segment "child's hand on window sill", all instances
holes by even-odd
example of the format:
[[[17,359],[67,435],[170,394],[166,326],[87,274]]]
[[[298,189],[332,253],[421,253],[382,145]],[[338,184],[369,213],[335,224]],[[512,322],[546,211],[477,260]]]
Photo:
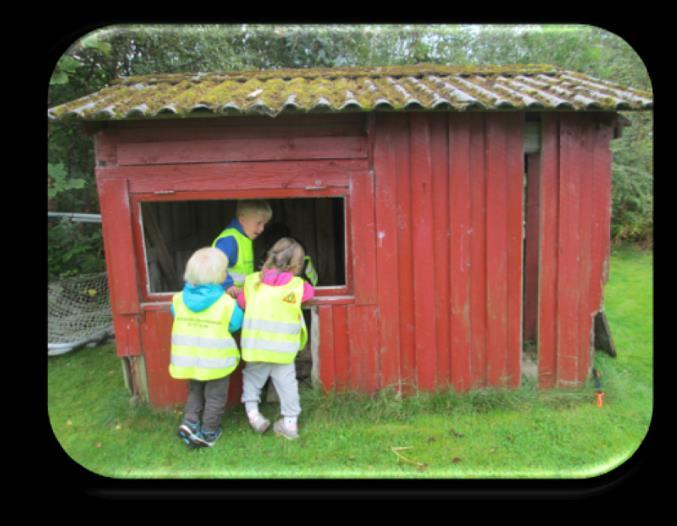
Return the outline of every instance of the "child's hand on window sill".
[[[240,293],[240,289],[239,288],[235,286],[231,286],[226,292],[232,297],[235,299],[237,299],[238,294]]]

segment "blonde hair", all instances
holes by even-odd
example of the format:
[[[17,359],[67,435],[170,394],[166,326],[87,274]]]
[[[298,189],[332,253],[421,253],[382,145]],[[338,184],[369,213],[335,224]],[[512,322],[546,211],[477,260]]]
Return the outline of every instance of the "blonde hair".
[[[288,237],[283,237],[276,242],[267,253],[267,258],[261,270],[270,269],[275,269],[282,272],[290,271],[294,274],[298,274],[302,270],[305,252],[301,244],[292,238]]]
[[[268,202],[264,200],[238,200],[236,207],[236,217],[240,217],[244,215],[259,214],[264,217],[265,221],[268,222],[273,216],[272,210]]]
[[[224,252],[219,249],[212,247],[205,247],[198,250],[192,254],[187,263],[184,275],[184,280],[191,285],[214,284],[220,284],[224,282],[227,275],[228,259]]]

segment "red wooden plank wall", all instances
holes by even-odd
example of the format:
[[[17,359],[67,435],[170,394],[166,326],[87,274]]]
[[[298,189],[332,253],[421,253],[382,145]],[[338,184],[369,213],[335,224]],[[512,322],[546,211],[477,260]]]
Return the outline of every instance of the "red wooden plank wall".
[[[349,181],[350,231],[353,246],[348,249],[354,271],[354,298],[320,305],[320,379],[324,387],[372,392],[388,385],[406,393],[414,386],[425,390],[448,387],[463,390],[484,386],[519,386],[522,331],[523,114],[515,113],[376,113],[368,143],[364,123],[355,116],[321,124],[277,121],[270,129],[187,125],[185,131],[160,123],[156,131],[123,127],[97,136],[98,173],[108,269],[116,276],[110,281],[119,354],[140,354],[142,346],[147,363],[152,402],[158,406],[183,400],[186,391],[169,378],[167,368],[170,321],[166,312],[146,307],[140,324],[139,284],[131,250],[133,236],[128,193],[173,189],[208,192],[230,175],[249,167],[262,170],[264,187],[303,188],[323,164],[317,160],[250,162],[139,166],[117,166],[119,154],[136,156],[129,162],[141,162],[146,154],[139,146],[116,149],[116,144],[139,144],[153,137],[186,141],[191,134],[205,141],[263,137],[360,137],[341,142],[346,159],[328,162],[338,170],[325,178]],[[544,114],[542,149],[535,172],[539,178],[539,239],[540,251],[538,293],[539,381],[543,387],[583,382],[590,365],[590,332],[593,314],[599,308],[608,246],[610,195],[610,126],[598,125],[590,116]],[[361,158],[373,140],[373,159],[349,159],[351,147]],[[228,178],[238,188],[245,188],[248,180]],[[236,380],[229,393],[240,389]]]
[[[378,295],[380,310],[380,386],[393,386],[406,392],[409,384],[423,389],[433,389],[451,385],[459,391],[482,385],[518,385],[520,375],[521,335],[523,116],[515,114],[376,114],[374,157],[375,180]]]
[[[258,161],[304,159],[359,158],[366,158],[366,144],[361,137],[292,137],[290,138],[264,138],[253,141],[249,139],[231,139],[124,143],[118,149],[118,165],[140,165],[198,163],[232,161]]]
[[[470,166],[468,184],[470,188],[470,225],[467,232],[471,255],[466,262],[467,271],[470,275],[470,326],[461,325],[461,333],[465,339],[470,339],[471,346],[465,350],[470,352],[468,380],[461,380],[463,374],[468,374],[464,370],[452,374],[459,379],[461,386],[474,387],[485,385],[487,333],[487,316],[486,307],[487,281],[486,244],[487,240],[486,223],[486,207],[485,136],[484,132],[485,116],[480,114],[473,114],[469,116],[469,150],[467,154],[458,147],[453,155],[454,135],[450,130],[452,149],[452,157],[467,155]],[[464,286],[468,276],[452,276],[452,290],[459,286]],[[467,302],[454,303],[454,312],[458,313],[460,309],[467,309]],[[461,173],[452,171],[452,192],[456,174],[462,177]],[[452,268],[460,264],[452,259],[450,263]],[[463,194],[456,197],[462,200]]]
[[[611,126],[596,120],[594,116],[571,114],[544,114],[543,119],[543,138],[539,171],[541,176],[540,193],[540,242],[541,246],[539,292],[539,385],[544,387],[581,385],[588,378],[591,364],[593,318],[602,305],[602,285],[609,252],[611,158],[609,146],[612,132]]]
[[[142,327],[143,345],[147,378],[151,405],[162,406],[185,402],[187,394],[187,382],[171,378],[168,372],[170,357],[170,335],[173,321],[172,316],[168,308],[158,310],[148,310],[144,313]]]

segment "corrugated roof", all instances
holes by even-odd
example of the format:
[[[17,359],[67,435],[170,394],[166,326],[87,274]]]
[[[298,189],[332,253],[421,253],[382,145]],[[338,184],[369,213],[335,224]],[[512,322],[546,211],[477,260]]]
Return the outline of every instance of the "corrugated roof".
[[[547,65],[482,66],[450,66],[420,64],[404,66],[357,68],[286,69],[214,73],[145,75],[122,78],[97,92],[65,104],[49,109],[48,116],[53,119],[68,118],[114,120],[168,116],[189,116],[196,111],[222,115],[263,114],[274,116],[283,111],[305,112],[394,110],[399,111],[426,109],[453,111],[536,110],[611,111],[653,109],[653,101],[650,93]]]

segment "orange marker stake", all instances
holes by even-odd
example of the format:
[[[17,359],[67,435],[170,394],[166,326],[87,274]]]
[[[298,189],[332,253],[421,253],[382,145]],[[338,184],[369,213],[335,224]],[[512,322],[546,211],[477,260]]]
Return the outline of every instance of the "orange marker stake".
[[[601,376],[599,372],[593,367],[592,372],[593,376],[595,385],[597,402],[597,405],[600,409],[603,405],[603,398],[605,393],[601,389],[601,382],[600,380]]]

